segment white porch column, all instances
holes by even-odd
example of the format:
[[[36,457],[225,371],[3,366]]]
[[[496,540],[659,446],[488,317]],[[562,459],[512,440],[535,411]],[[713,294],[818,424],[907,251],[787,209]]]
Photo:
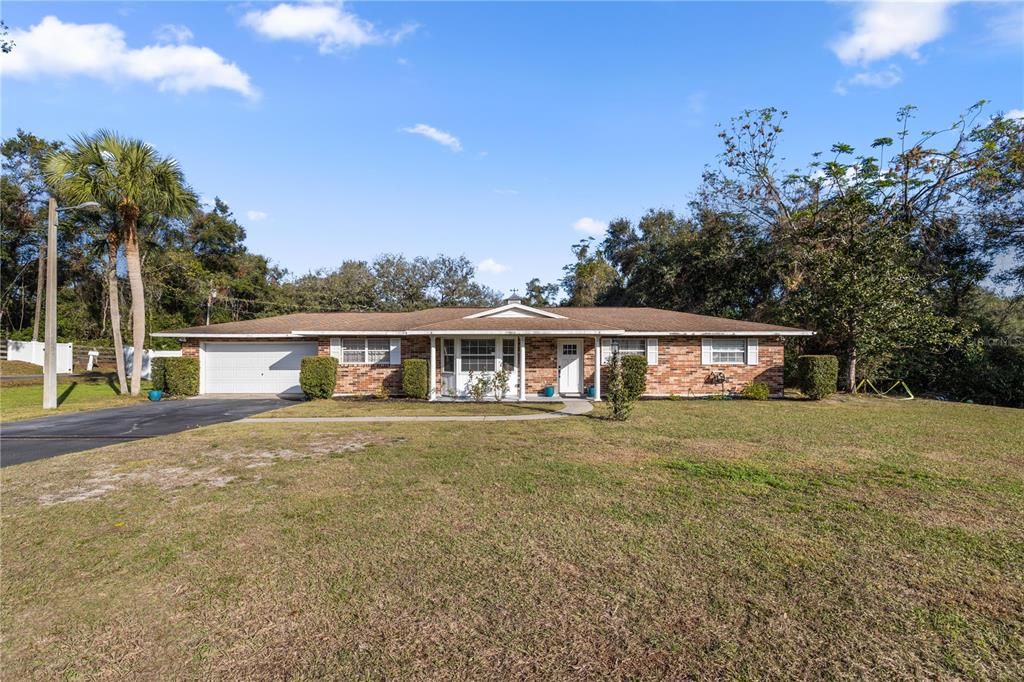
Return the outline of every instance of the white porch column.
[[[594,384],[595,391],[594,394],[594,402],[601,401],[601,366],[602,362],[601,353],[601,345],[602,341],[600,336],[596,336],[594,341],[595,345],[595,361]]]
[[[525,344],[526,340],[526,336],[520,336],[518,341],[519,347],[519,369],[518,373],[519,383],[519,400],[522,401],[526,399],[526,368],[525,364],[526,352]]]
[[[436,397],[436,359],[437,349],[436,338],[431,335],[428,337],[430,346],[429,359],[429,381],[428,400],[433,401]]]

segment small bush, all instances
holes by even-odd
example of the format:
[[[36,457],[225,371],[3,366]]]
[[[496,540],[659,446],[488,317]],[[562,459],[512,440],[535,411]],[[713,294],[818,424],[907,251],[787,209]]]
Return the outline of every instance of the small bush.
[[[815,400],[819,400],[837,392],[839,363],[837,357],[833,355],[803,355],[798,358],[798,373],[800,389],[808,397]]]
[[[494,396],[497,402],[501,402],[506,398],[510,388],[511,373],[507,369],[503,368],[494,373],[491,383]]]
[[[757,400],[768,400],[770,396],[770,388],[766,383],[760,382],[752,382],[744,387],[741,392],[742,397],[746,399]]]
[[[199,393],[199,359],[192,357],[168,357],[163,359],[164,384],[166,392],[175,396],[193,396]]]
[[[474,372],[470,372],[468,378],[467,391],[472,399],[477,402],[482,402],[490,391],[492,386],[492,380],[485,374],[476,376]]]
[[[621,359],[624,387],[631,400],[635,401],[645,394],[646,390],[646,383],[647,361],[646,357],[642,355],[626,355]]]
[[[427,359],[403,359],[402,366],[402,389],[406,396],[418,399],[427,399],[429,395],[429,369]]]
[[[302,359],[300,370],[300,386],[307,399],[321,399],[330,398],[333,394],[336,383],[338,362],[336,358],[327,356],[307,356]]]
[[[167,391],[166,376],[166,366],[165,361],[170,358],[164,357],[151,358],[151,371],[150,376],[153,390]]]

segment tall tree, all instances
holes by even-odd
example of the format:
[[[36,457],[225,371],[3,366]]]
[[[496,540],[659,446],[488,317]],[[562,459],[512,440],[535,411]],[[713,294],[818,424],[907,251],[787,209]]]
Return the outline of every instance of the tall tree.
[[[589,238],[580,241],[573,245],[572,250],[577,262],[564,266],[561,286],[568,293],[567,306],[590,306],[599,305],[618,284],[618,274],[615,269],[605,258],[602,252],[594,247],[593,238]]]
[[[543,284],[539,278],[534,278],[525,284],[523,301],[526,305],[542,307],[557,305],[557,298],[561,287],[556,283]]]
[[[137,396],[141,388],[142,353],[145,340],[146,310],[140,247],[139,223],[144,216],[187,217],[197,206],[196,197],[186,185],[183,173],[174,159],[160,156],[148,143],[102,130],[95,134],[73,138],[70,147],[51,156],[46,165],[46,178],[61,196],[72,202],[96,201],[117,215],[120,221],[132,300],[132,328],[134,349],[130,393]]]

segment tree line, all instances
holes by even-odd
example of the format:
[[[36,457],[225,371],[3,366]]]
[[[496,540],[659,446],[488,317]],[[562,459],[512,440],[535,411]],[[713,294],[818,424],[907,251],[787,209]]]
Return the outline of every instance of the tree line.
[[[684,214],[653,208],[635,222],[625,217],[611,222],[603,239],[577,242],[560,284],[569,305],[646,305],[712,315],[789,324],[817,331],[814,337],[789,342],[787,362],[804,352],[835,354],[840,358],[847,389],[865,378],[905,379],[919,389],[952,398],[1024,406],[1024,317],[1021,294],[1024,289],[1024,121],[989,115],[980,101],[942,130],[913,132],[914,107],[899,110],[893,135],[876,138],[864,153],[840,142],[794,171],[784,167],[778,151],[787,114],[772,108],[748,111],[720,127],[721,155],[704,173],[700,187]],[[528,286],[537,300],[549,292],[536,280]]]
[[[892,135],[876,138],[864,152],[842,142],[788,170],[779,154],[787,113],[771,108],[747,111],[719,127],[722,152],[707,168],[685,212],[653,208],[637,219],[612,220],[604,237],[576,243],[559,282],[527,281],[524,299],[533,305],[642,305],[727,317],[790,324],[816,330],[816,336],[787,342],[787,363],[803,352],[834,353],[841,359],[848,389],[864,378],[903,378],[918,389],[952,398],[1024,406],[1024,122],[988,113],[980,101],[940,131],[914,131],[914,107],[899,110]],[[385,253],[370,261],[346,259],[336,268],[295,277],[245,246],[245,229],[221,199],[202,207],[177,164],[142,142],[104,131],[65,142],[46,140],[21,130],[3,143],[0,330],[14,338],[37,338],[42,313],[46,200],[54,193],[63,205],[97,200],[101,211],[68,211],[60,219],[58,333],[66,340],[120,345],[122,333],[136,346],[167,347],[173,340],[149,338],[147,331],[307,311],[408,310],[431,306],[489,305],[502,295],[478,282],[473,264],[463,256],[414,257]],[[127,388],[124,368],[118,368],[123,390],[138,390],[136,376]]]

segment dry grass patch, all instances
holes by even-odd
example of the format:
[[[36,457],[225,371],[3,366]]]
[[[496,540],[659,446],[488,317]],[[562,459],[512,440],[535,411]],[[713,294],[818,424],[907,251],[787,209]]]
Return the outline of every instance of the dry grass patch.
[[[404,424],[229,424],[4,469],[2,660],[5,677],[133,679],[400,679],[929,678],[1015,679],[1024,660],[1024,463],[1016,445],[1024,436],[1019,412],[934,404],[810,403],[664,403],[641,403],[633,420],[624,424],[585,418],[532,422]],[[40,496],[84,486],[96,474],[130,474],[102,497],[45,505]],[[197,476],[185,486],[147,478],[178,467]],[[213,474],[235,477],[221,488],[208,483]],[[941,462],[924,455],[936,451],[960,453]]]

